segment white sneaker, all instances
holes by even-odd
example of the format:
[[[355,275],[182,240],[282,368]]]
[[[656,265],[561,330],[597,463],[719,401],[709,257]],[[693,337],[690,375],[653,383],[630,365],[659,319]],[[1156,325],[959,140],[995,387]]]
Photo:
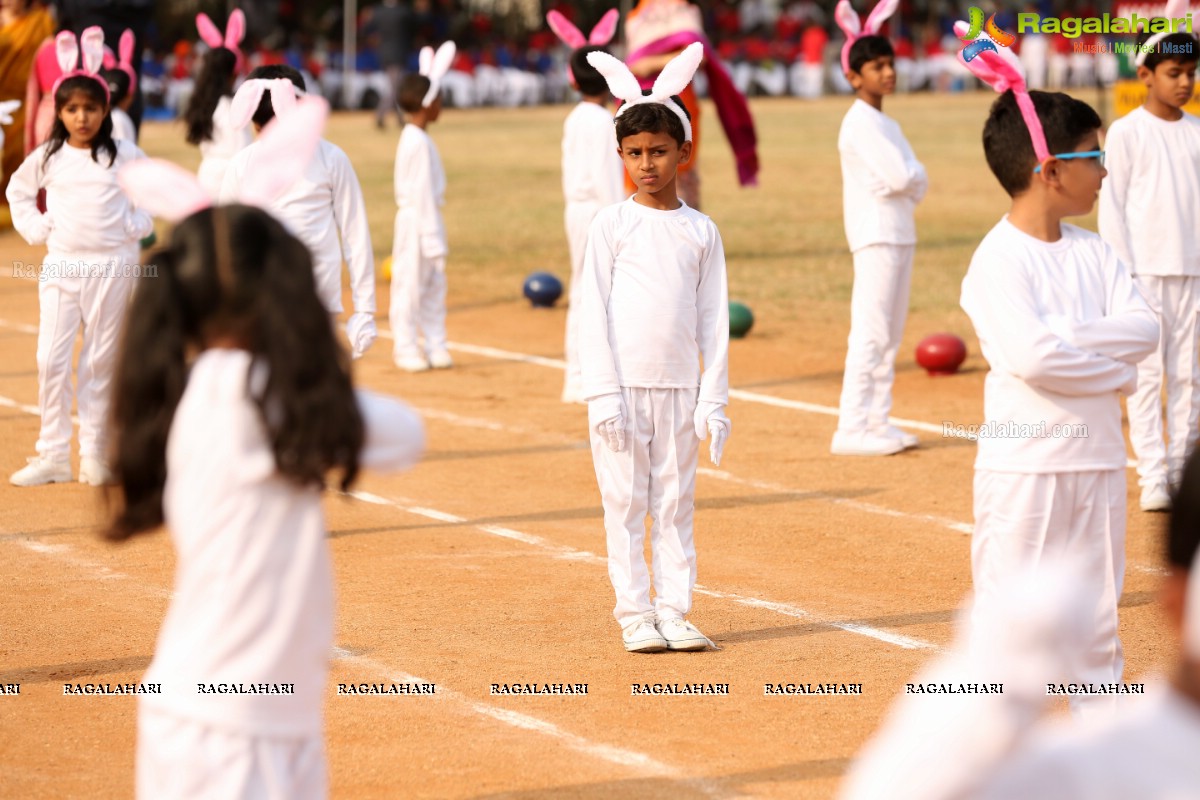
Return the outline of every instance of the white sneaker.
[[[1151,512],[1165,512],[1171,510],[1171,498],[1165,481],[1159,481],[1143,487],[1140,498],[1140,507],[1142,511]]]
[[[446,369],[453,366],[453,360],[449,352],[441,349],[430,354],[429,363],[432,368],[437,369]]]
[[[53,483],[69,482],[73,479],[69,460],[40,456],[36,456],[27,459],[28,465],[10,476],[10,483],[15,486],[26,487],[38,486]]]
[[[701,650],[707,648],[710,643],[707,637],[696,628],[692,623],[680,618],[658,621],[657,628],[660,635],[665,639],[670,650],[687,651]]]
[[[904,444],[898,439],[888,436],[883,436],[866,432],[860,433],[837,431],[834,435],[831,445],[831,453],[835,455],[870,456],[885,456],[897,453],[905,449]]]
[[[628,626],[623,629],[622,636],[625,648],[629,652],[647,653],[664,651],[669,648],[668,641],[659,633],[650,619],[643,619]]]
[[[79,482],[92,486],[110,485],[115,482],[114,477],[109,467],[101,460],[89,457],[82,457],[80,463]]]
[[[875,434],[892,438],[900,441],[904,449],[909,449],[916,448],[919,444],[919,440],[917,436],[892,425],[886,425],[874,432]]]
[[[403,370],[411,373],[427,371],[430,367],[429,362],[424,358],[417,356],[403,357],[395,358],[395,362],[396,366]]]

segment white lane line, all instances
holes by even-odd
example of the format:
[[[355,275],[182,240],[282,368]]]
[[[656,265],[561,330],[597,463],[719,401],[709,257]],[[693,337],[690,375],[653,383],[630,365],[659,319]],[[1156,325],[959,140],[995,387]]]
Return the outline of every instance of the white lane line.
[[[39,332],[37,326],[27,324],[8,320],[0,319],[0,327],[5,328],[26,334],[36,335]]]
[[[132,580],[155,596],[171,598],[171,592],[132,579],[130,575],[114,570],[106,565],[78,554],[70,545],[59,543],[47,543],[32,539],[20,538],[8,540],[32,552],[51,557],[70,566],[89,574],[94,578],[101,581],[118,580]]]
[[[498,526],[483,524],[473,524],[465,517],[415,505],[403,499],[391,500],[376,494],[354,490],[347,495],[371,504],[391,507],[403,512],[447,523],[467,526],[487,534],[524,543],[540,550],[554,558],[580,561],[598,566],[607,566],[607,559],[590,552],[555,543],[538,536]],[[939,649],[936,644],[884,631],[860,624],[827,619],[793,605],[709,588],[698,584],[695,588],[696,593],[797,619],[803,619],[822,626],[860,635],[907,649]]]

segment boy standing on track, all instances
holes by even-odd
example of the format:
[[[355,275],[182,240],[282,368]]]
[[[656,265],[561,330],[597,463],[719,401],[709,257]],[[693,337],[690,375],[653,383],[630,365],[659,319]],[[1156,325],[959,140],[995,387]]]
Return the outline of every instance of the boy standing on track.
[[[623,63],[604,53],[591,53],[587,60],[604,75],[614,96],[624,101],[616,116],[616,141],[626,169],[639,188],[632,198],[599,211],[591,227],[584,258],[580,296],[579,349],[584,397],[588,403],[592,453],[605,514],[609,573],[617,598],[614,610],[627,651],[700,650],[712,643],[686,619],[696,578],[696,559],[692,528],[698,443],[711,433],[710,459],[718,464],[731,425],[724,412],[728,399],[728,303],[725,261],[721,238],[712,220],[679,200],[675,173],[691,154],[691,123],[676,96],[690,81],[703,55],[702,44],[690,45],[664,69],[649,95],[643,96],[636,79]],[[645,518],[650,514],[656,600],[650,601],[650,580],[644,557]]]
[[[1119,394],[1135,390],[1138,362],[1154,350],[1159,326],[1118,255],[1096,234],[1061,222],[1064,217],[1086,214],[1093,208],[1105,172],[1098,134],[1102,122],[1091,107],[1062,93],[1027,92],[1017,66],[992,50],[963,61],[971,71],[1003,93],[993,105],[982,136],[987,163],[1012,200],[1009,213],[982,239],[962,284],[961,305],[973,323],[990,370],[986,378],[984,401],[987,426],[1018,433],[980,439],[975,467],[972,566],[977,620],[1006,600],[997,587],[1018,569],[1035,567],[1044,559],[1058,557],[1082,571],[1091,611],[1089,643],[1075,653],[1066,680],[1107,685],[1121,680],[1123,660],[1118,633],[1118,604],[1124,576],[1126,463]],[[1109,709],[1112,695],[1070,698],[1073,712]]]
[[[1130,431],[1142,491],[1139,505],[1144,512],[1169,510],[1170,487],[1177,484],[1185,460],[1200,433],[1200,362],[1197,357],[1197,338],[1200,331],[1200,120],[1181,109],[1192,97],[1200,49],[1190,33],[1153,34],[1147,42],[1156,51],[1137,53],[1138,75],[1149,91],[1145,105],[1113,123],[1106,136],[1108,178],[1100,194],[1099,232],[1132,271],[1139,289],[1160,322],[1162,337],[1155,351],[1138,365],[1138,389],[1127,400]],[[1165,371],[1167,396],[1166,443],[1163,437],[1162,391]]]
[[[883,0],[870,14],[860,33],[858,17],[845,0],[841,0],[835,16],[848,37],[842,53],[842,66],[858,97],[844,117],[838,141],[842,172],[845,228],[854,263],[850,329],[837,428],[830,447],[834,455],[890,455],[918,445],[917,437],[889,424],[895,361],[907,314],[916,235],[913,213],[927,190],[927,176],[896,122],[882,113],[883,98],[895,91],[894,51],[886,38],[874,34],[897,7],[896,0]]]

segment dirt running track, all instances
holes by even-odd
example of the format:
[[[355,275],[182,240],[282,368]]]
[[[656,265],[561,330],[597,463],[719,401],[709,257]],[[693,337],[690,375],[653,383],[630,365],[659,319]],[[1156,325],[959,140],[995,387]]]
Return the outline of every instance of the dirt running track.
[[[835,459],[827,454],[835,418],[813,411],[736,398],[728,409],[735,425],[722,469],[701,462],[697,523],[700,585],[692,619],[723,648],[718,652],[634,656],[624,653],[611,615],[598,494],[585,441],[586,410],[557,401],[563,373],[551,365],[478,352],[477,346],[560,359],[564,310],[532,311],[523,303],[475,304],[452,288],[449,327],[458,363],[449,371],[408,376],[391,367],[385,338],[356,367],[360,383],[405,398],[426,413],[431,448],[419,467],[403,477],[364,476],[355,497],[330,496],[326,504],[338,587],[337,653],[326,709],[332,796],[339,798],[830,798],[854,754],[904,683],[952,636],[952,616],[968,588],[972,443],[922,430],[920,450],[886,459]],[[19,696],[0,696],[0,795],[16,798],[123,798],[132,796],[136,701],[129,697],[64,697],[63,683],[137,681],[150,660],[172,583],[173,555],[161,533],[116,548],[97,540],[98,493],[77,484],[20,490],[2,482],[0,492],[0,684],[20,683]],[[797,323],[774,329],[768,324],[732,346],[731,384],[750,393],[831,407],[840,389],[842,347],[797,350],[798,339],[844,342],[845,329],[816,330]],[[22,465],[36,438],[36,282],[5,277],[0,286],[0,467],[5,476]],[[1164,626],[1153,604],[1158,564],[1158,517],[1130,512],[1129,563],[1121,624],[1130,680],[1168,658]],[[973,371],[932,381],[902,355],[894,405],[899,417],[936,424],[979,420],[984,372],[976,354]],[[437,684],[433,696],[336,696],[335,684],[415,681]],[[862,696],[764,697],[764,683],[862,683]],[[631,683],[729,683],[729,696],[631,696]],[[587,683],[587,696],[492,696],[492,683]],[[9,232],[0,236],[2,252],[30,262],[42,255]]]

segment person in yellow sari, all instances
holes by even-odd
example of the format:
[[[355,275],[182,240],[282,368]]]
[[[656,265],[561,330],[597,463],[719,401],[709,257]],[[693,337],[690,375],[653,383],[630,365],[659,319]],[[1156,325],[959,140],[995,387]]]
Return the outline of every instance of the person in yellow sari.
[[[55,23],[50,13],[39,4],[30,0],[0,0],[0,100],[25,100],[27,82],[36,52],[43,41],[55,33]],[[24,160],[25,118],[26,109],[23,104],[13,115],[13,124],[5,126],[2,162],[0,166],[0,227],[11,226],[5,193],[10,176]]]

